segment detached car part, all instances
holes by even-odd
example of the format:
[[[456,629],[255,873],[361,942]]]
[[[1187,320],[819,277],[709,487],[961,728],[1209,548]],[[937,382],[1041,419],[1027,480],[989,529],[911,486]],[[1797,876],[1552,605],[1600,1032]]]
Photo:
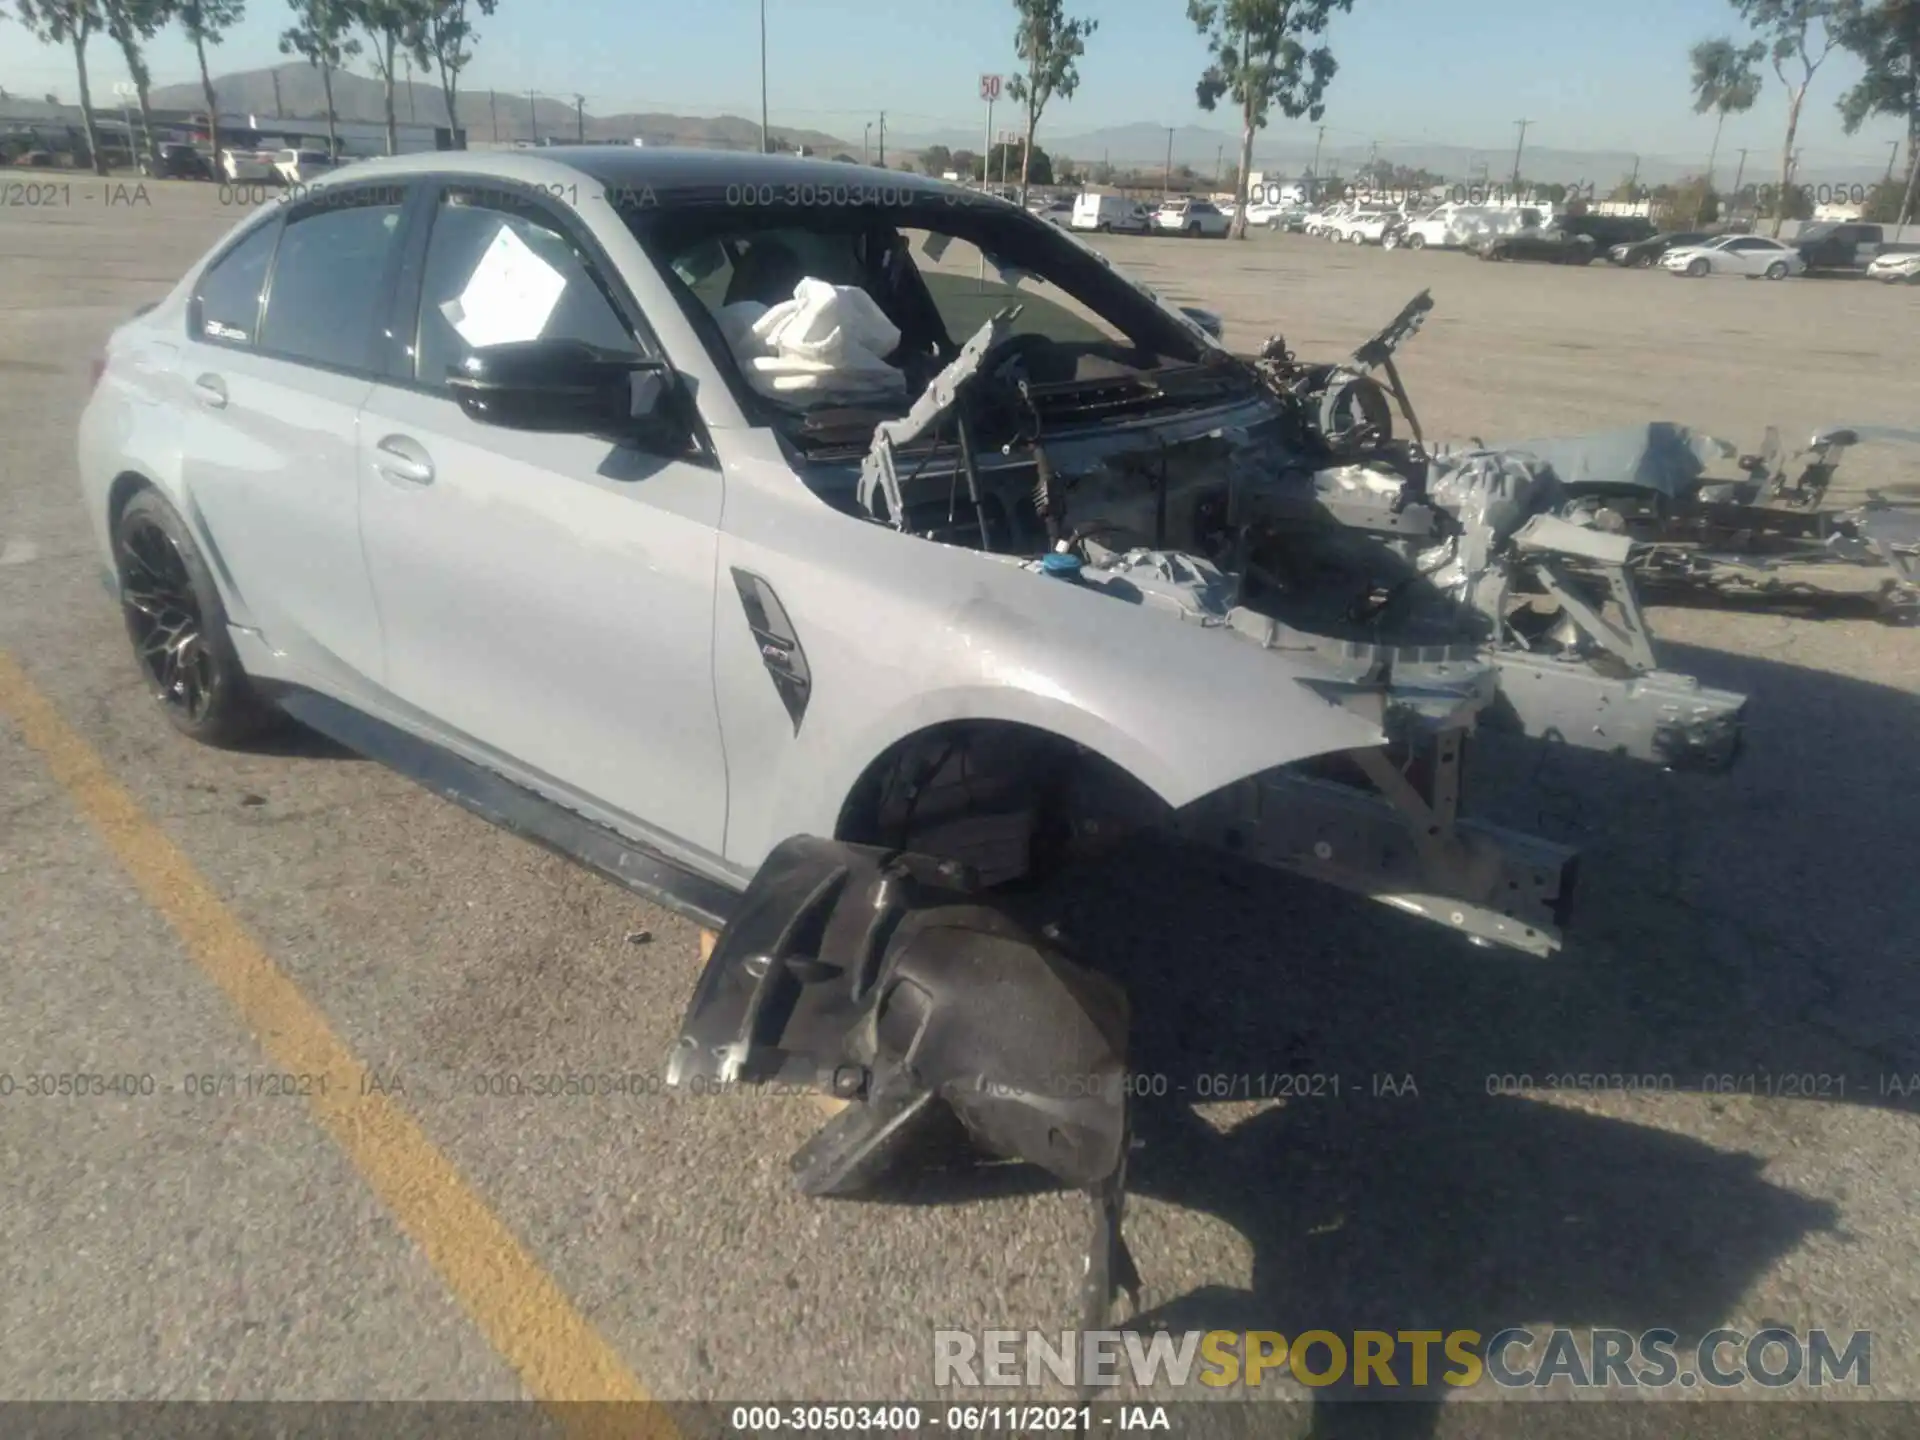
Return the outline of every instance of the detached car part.
[[[1103,1329],[1111,1302],[1123,1290],[1138,1304],[1138,1276],[1121,1234],[1128,1148],[1128,1000],[1118,984],[1070,960],[979,895],[978,877],[956,862],[799,835],[775,848],[752,881],[699,979],[666,1071],[669,1087],[696,1095],[773,1082],[807,1085],[848,1104],[791,1159],[797,1187],[809,1196],[851,1196],[871,1189],[911,1157],[943,1121],[956,1120],[974,1144],[990,1156],[1032,1164],[1090,1195],[1094,1214],[1084,1291],[1086,1328]]]
[[[1769,429],[1759,454],[1740,455],[1732,445],[1681,425],[1658,423],[1592,435],[1520,442],[1500,449],[1538,461],[1555,474],[1562,499],[1560,514],[1578,524],[1634,540],[1633,570],[1645,584],[1743,598],[1787,597],[1826,593],[1803,577],[1814,567],[1852,566],[1889,571],[1875,597],[1883,619],[1905,625],[1920,617],[1920,507],[1892,504],[1876,496],[1863,505],[1841,509],[1825,503],[1843,453],[1861,443],[1920,441],[1920,434],[1885,426],[1830,427],[1815,433],[1799,451],[1786,452],[1777,430]],[[1740,479],[1716,473],[1717,464],[1736,461]]]

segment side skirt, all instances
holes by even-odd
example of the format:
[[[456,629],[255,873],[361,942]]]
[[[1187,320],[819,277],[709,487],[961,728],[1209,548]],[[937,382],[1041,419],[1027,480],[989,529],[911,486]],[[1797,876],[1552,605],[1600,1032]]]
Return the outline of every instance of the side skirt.
[[[641,844],[581,816],[519,784],[417,736],[317,692],[295,687],[272,687],[272,699],[291,717],[349,750],[377,762],[508,831],[582,865],[647,900],[668,909],[710,930],[726,927],[740,898],[739,892]]]

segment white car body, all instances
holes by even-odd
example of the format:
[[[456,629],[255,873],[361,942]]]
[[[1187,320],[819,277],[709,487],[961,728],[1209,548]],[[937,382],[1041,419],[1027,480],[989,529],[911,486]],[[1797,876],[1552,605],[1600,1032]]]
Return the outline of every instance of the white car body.
[[[220,173],[229,184],[276,182],[280,177],[276,167],[277,149],[223,148],[220,155]]]
[[[1866,273],[1868,277],[1888,283],[1920,284],[1920,252],[1880,254],[1869,263]]]
[[[1324,232],[1328,238],[1340,243],[1363,244],[1378,244],[1382,242],[1388,230],[1396,221],[1397,217],[1393,211],[1363,211],[1331,223]]]
[[[281,181],[289,185],[310,184],[324,178],[336,168],[335,163],[324,151],[288,149],[274,152],[273,170]]]
[[[1174,201],[1162,205],[1151,217],[1154,230],[1165,233],[1205,236],[1225,236],[1230,228],[1230,219],[1217,206],[1205,201]]]
[[[1084,231],[1147,233],[1152,227],[1151,213],[1144,204],[1130,200],[1123,196],[1108,194],[1084,193],[1075,199],[1069,228]]]
[[[1792,247],[1766,237],[1747,235],[1726,235],[1704,245],[1682,247],[1665,252],[1660,261],[1662,268],[1673,274],[1700,276],[1715,274],[1776,278],[1805,274],[1806,262]]]

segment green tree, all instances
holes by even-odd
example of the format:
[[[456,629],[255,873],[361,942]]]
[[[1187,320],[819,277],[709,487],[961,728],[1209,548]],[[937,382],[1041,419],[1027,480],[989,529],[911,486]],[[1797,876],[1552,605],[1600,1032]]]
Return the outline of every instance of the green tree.
[[[342,0],[288,0],[296,16],[296,25],[283,33],[278,44],[282,53],[299,55],[321,72],[326,109],[330,154],[336,157],[340,154],[331,76],[360,51],[359,42],[348,35],[353,18]]]
[[[219,164],[220,144],[218,99],[210,76],[206,47],[221,43],[226,32],[244,16],[244,0],[182,0],[177,9],[177,18],[194,45],[208,118],[209,137],[216,173]]]
[[[173,0],[99,0],[104,27],[120,49],[134,85],[148,159],[158,173],[158,148],[154,136],[150,103],[151,73],[144,58],[143,43],[151,40],[172,18]]]
[[[1269,110],[1277,104],[1287,117],[1318,120],[1324,112],[1323,95],[1338,66],[1324,42],[1308,50],[1306,42],[1323,34],[1333,11],[1350,12],[1354,0],[1188,0],[1188,17],[1207,39],[1213,60],[1195,87],[1200,108],[1212,112],[1223,98],[1230,98],[1239,108],[1242,132],[1235,196],[1237,207],[1229,234],[1237,239],[1245,237],[1254,132],[1265,127]]]
[[[918,157],[921,167],[926,174],[937,177],[950,169],[954,169],[954,155],[950,149],[942,145],[933,145],[923,150]]]
[[[1853,0],[1730,0],[1734,8],[1763,41],[1775,72],[1788,93],[1787,123],[1782,154],[1781,189],[1788,192],[1793,188],[1795,143],[1806,93],[1817,72],[1836,46],[1838,37],[1835,27],[1836,12],[1851,4]],[[1792,208],[1792,201],[1776,207],[1772,234],[1777,238],[1787,209]]]
[[[1723,124],[1729,114],[1749,111],[1758,97],[1761,82],[1755,66],[1766,56],[1766,46],[1757,41],[1740,48],[1732,39],[1723,37],[1696,43],[1689,52],[1695,113],[1704,114],[1711,110],[1717,117],[1705,178],[1705,189],[1711,189]]]
[[[1054,183],[1052,162],[1046,152],[1038,146],[1027,148],[1016,142],[996,144],[989,153],[987,176],[990,180],[1012,175],[1017,171],[1023,171],[1034,185],[1049,186]],[[1024,196],[1026,185],[1024,181],[1021,189]]]
[[[1904,224],[1903,207],[1910,203],[1907,194],[1907,182],[1895,180],[1876,183],[1869,192],[1860,217],[1865,221],[1884,224]]]
[[[1009,96],[1025,109],[1025,134],[1020,183],[1020,201],[1024,206],[1030,183],[1049,184],[1030,171],[1034,135],[1042,112],[1054,94],[1070,101],[1079,83],[1077,62],[1085,54],[1085,40],[1099,27],[1096,20],[1066,18],[1062,0],[1013,0],[1017,12],[1016,55],[1025,67],[1024,73],[1014,75],[1007,87]]]
[[[950,153],[950,168],[965,179],[976,179],[981,163],[980,158],[975,154],[967,150],[958,150]]]
[[[94,121],[86,54],[87,43],[102,25],[102,15],[97,0],[18,0],[18,13],[25,26],[41,43],[71,46],[76,66],[80,105],[89,160],[96,174],[103,177],[107,174],[107,166],[101,153]]]
[[[1869,116],[1897,116],[1904,124],[1908,149],[1907,178],[1893,219],[1904,225],[1915,215],[1916,181],[1920,179],[1920,0],[1883,0],[1870,8],[1855,2],[1842,11],[1839,43],[1863,64],[1864,75],[1838,102],[1844,128],[1853,135]]]
[[[466,148],[457,108],[458,78],[460,73],[472,60],[471,43],[476,37],[469,10],[491,17],[496,12],[498,0],[426,0],[417,35],[418,44],[413,58],[423,67],[435,69],[439,76],[450,127],[454,132],[454,142],[457,148]]]
[[[430,0],[342,0],[351,20],[360,25],[370,43],[368,58],[383,86],[384,120],[388,155],[398,152],[397,119],[395,90],[401,56],[425,53],[425,28]]]
[[[1661,186],[1655,200],[1664,202],[1663,211],[1676,224],[1689,224],[1697,226],[1717,217],[1720,206],[1719,198],[1708,176],[1689,176],[1670,186]]]

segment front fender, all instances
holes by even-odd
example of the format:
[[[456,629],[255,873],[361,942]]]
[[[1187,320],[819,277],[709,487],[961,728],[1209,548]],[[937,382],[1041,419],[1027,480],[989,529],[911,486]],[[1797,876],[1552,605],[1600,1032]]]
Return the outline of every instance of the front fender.
[[[1053,734],[1093,751],[1139,781],[1175,810],[1245,777],[1321,754],[1378,745],[1385,739],[1378,727],[1298,683],[1311,673],[1292,660],[1221,631],[1203,630],[1092,592],[1061,596],[1042,624],[1032,611],[1007,612],[999,600],[980,593],[954,609],[938,637],[925,647],[919,676],[839,730],[806,783],[785,788],[769,814],[766,846],[791,833],[831,833],[842,806],[872,762],[897,743],[934,726],[968,720],[1009,722]],[[1059,582],[1013,572],[1015,582],[1051,587]]]

